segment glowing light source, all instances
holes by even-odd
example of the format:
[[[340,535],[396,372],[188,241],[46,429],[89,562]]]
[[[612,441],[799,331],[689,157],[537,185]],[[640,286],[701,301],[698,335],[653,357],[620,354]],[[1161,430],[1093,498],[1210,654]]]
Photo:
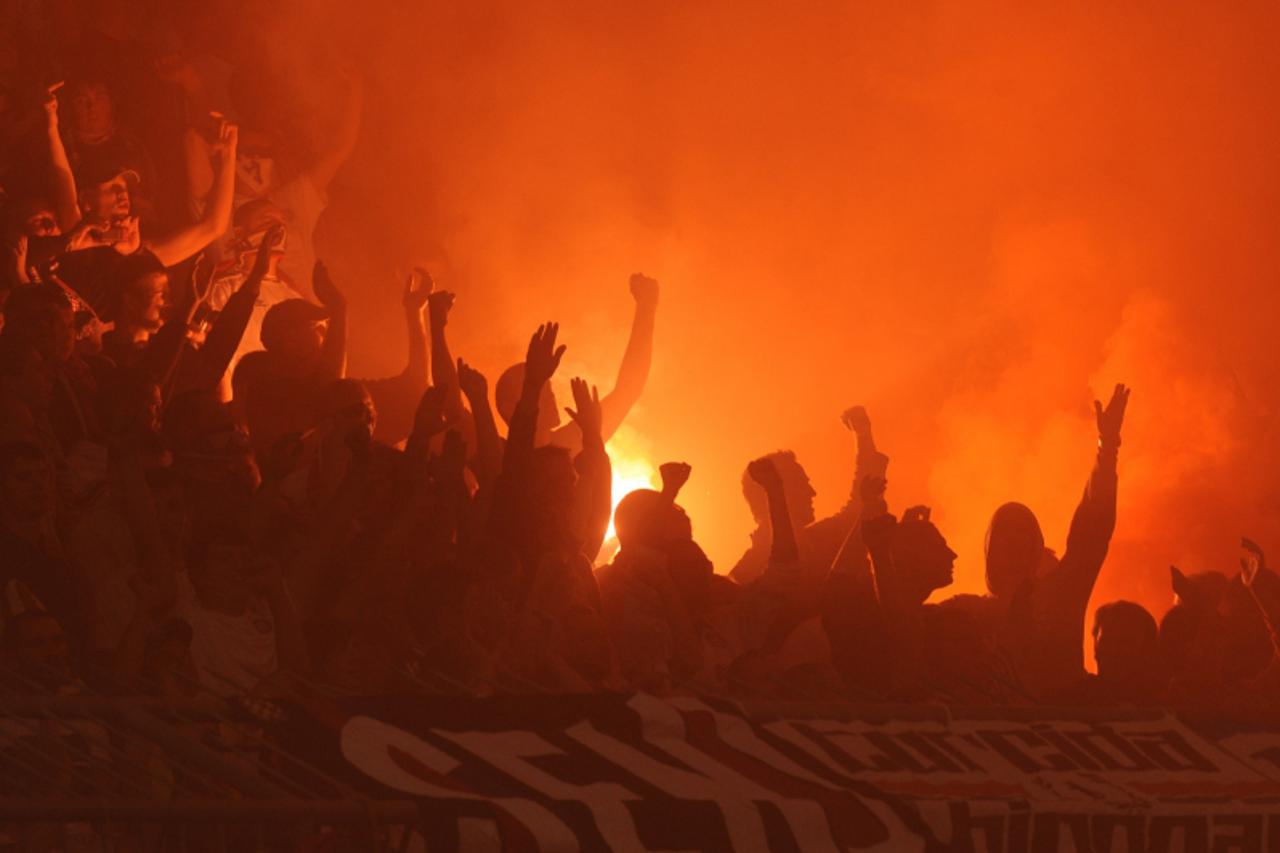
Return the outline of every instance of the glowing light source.
[[[657,469],[642,450],[644,443],[637,434],[624,426],[606,445],[612,467],[612,506],[614,510],[625,495],[637,489],[660,488],[660,481]],[[600,562],[608,561],[616,551],[618,546],[613,519],[611,515],[605,542],[599,555]]]

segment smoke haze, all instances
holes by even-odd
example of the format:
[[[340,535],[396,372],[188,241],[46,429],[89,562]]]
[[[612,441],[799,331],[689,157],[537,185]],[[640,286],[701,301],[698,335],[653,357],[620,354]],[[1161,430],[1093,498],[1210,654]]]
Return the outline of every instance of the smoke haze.
[[[1122,448],[1119,528],[1093,603],[1126,596],[1160,613],[1169,605],[1168,568],[1232,570],[1241,533],[1280,553],[1274,416],[1280,385],[1275,349],[1278,208],[1276,79],[1280,79],[1280,8],[1272,4],[1096,4],[468,3],[450,9],[377,1],[282,10],[289,34],[277,48],[322,43],[354,57],[369,75],[370,103],[359,153],[342,178],[321,233],[356,235],[329,251],[353,299],[353,373],[395,372],[402,360],[395,271],[424,261],[459,298],[450,329],[454,349],[496,378],[542,319],[560,319],[569,352],[561,380],[577,373],[608,387],[630,325],[629,272],[645,271],[664,285],[652,380],[619,445],[652,463],[681,458],[695,465],[685,500],[698,536],[722,572],[733,566],[752,524],[738,484],[748,459],[777,448],[793,448],[813,476],[820,515],[844,503],[852,471],[852,442],[837,418],[847,405],[865,403],[890,464],[890,506],[926,503],[957,552],[957,588],[981,589],[983,532],[994,507],[1019,499],[1037,511],[1050,544],[1060,549],[1097,445],[1091,404],[1121,380],[1135,388]],[[297,46],[297,67],[321,60]]]

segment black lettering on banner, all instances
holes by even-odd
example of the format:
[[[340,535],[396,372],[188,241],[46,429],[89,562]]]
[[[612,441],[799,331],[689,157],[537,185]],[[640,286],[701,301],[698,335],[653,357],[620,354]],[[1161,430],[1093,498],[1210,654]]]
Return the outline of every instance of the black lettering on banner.
[[[1088,753],[1075,744],[1067,734],[1055,725],[1034,724],[1033,729],[1059,750],[1073,762],[1076,769],[1091,771],[1096,771],[1100,769],[1100,765],[1088,755]]]
[[[1208,817],[1201,815],[1159,815],[1151,818],[1149,822],[1149,841],[1147,849],[1153,853],[1209,853],[1208,836]]]
[[[863,751],[862,745],[874,746],[865,733],[856,733],[845,731],[833,731],[826,734],[828,742],[854,762],[861,763],[866,769],[876,772],[896,772],[901,771],[905,768],[891,756],[881,751]]]
[[[926,740],[936,748],[950,757],[958,766],[960,770],[967,772],[974,772],[983,769],[965,750],[952,741],[959,737],[955,733],[947,731],[925,732],[913,733]]]
[[[952,823],[953,831],[951,848],[955,850],[968,851],[975,853],[1005,853],[1008,814],[1000,813],[975,815],[967,804],[957,803],[952,806]]]
[[[1094,816],[1091,820],[1093,851],[1116,851],[1116,853],[1143,853],[1147,850],[1145,818],[1136,814],[1124,815],[1103,814]]]
[[[1072,763],[1058,752],[1043,757],[1050,763],[1046,765],[1039,764],[1033,756],[1019,749],[1011,740],[1021,740],[1029,747],[1039,747],[1047,745],[1044,739],[1030,730],[1021,729],[1003,732],[988,730],[978,732],[979,737],[1013,766],[1024,772],[1034,772],[1046,770],[1072,770]]]
[[[1215,772],[1219,769],[1215,764],[1195,750],[1180,733],[1172,730],[1163,730],[1152,732],[1141,731],[1128,733],[1128,740],[1150,760],[1165,770],[1182,771]]]
[[[1134,747],[1121,735],[1108,725],[1095,725],[1090,732],[1082,733],[1078,742],[1099,757],[1105,770],[1112,771],[1147,771],[1157,769],[1156,765]]]
[[[1010,813],[1007,825],[1006,840],[1006,853],[1032,853],[1029,845],[1030,837],[1031,814],[1023,808]]]
[[[288,727],[321,764],[363,791],[415,798],[422,816],[416,827],[431,849],[595,850],[923,850],[929,853],[1049,853],[1086,850],[1113,853],[1280,853],[1280,784],[1267,788],[1271,729],[1223,720],[1193,724],[1174,717],[1110,722],[962,720],[904,723],[824,718],[755,720],[725,701],[635,695],[627,697],[534,697],[496,701],[428,697],[351,700],[336,724],[323,714],[291,721]]]
[[[1239,815],[1215,815],[1213,819],[1213,834],[1211,848],[1211,853],[1264,853],[1265,833],[1264,817],[1260,815],[1237,814]]]
[[[1035,814],[1032,820],[1030,851],[1051,851],[1068,850],[1083,851],[1091,849],[1090,825],[1090,816],[1082,813],[1069,814],[1048,812]]]
[[[921,761],[900,743],[898,738],[883,732],[869,732],[864,735],[867,741],[879,749],[881,753],[891,758],[901,768],[913,773],[923,773],[932,772],[942,768],[938,767],[936,761],[926,764]]]

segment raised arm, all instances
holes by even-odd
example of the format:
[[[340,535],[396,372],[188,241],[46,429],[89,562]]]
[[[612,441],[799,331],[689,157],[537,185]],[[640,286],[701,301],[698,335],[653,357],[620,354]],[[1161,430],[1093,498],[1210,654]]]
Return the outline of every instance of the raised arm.
[[[850,408],[842,414],[841,419],[845,427],[854,435],[856,444],[854,476],[850,491],[850,500],[845,509],[855,514],[859,512],[861,484],[869,477],[885,477],[889,458],[878,451],[872,433],[871,421],[865,407],[858,405]]]
[[[660,465],[659,470],[662,486],[661,495],[673,504],[676,500],[680,492],[691,476],[692,468],[688,463],[680,462],[668,462]]]
[[[74,175],[60,134],[57,93],[64,84],[60,81],[47,89],[44,102],[48,148],[53,180],[53,200],[62,233],[68,233],[78,225],[81,218]]]
[[[344,378],[346,371],[347,341],[347,303],[345,297],[332,281],[326,265],[322,261],[317,261],[313,271],[313,288],[317,298],[329,314],[329,326],[324,339],[321,360],[321,367],[324,375],[329,378]]]
[[[1264,553],[1260,547],[1250,539],[1242,538],[1241,579],[1250,592],[1262,615],[1271,637],[1274,658],[1280,659],[1280,576],[1267,566]]]
[[[583,546],[582,554],[593,563],[604,541],[612,511],[612,477],[611,466],[601,431],[601,403],[597,389],[590,387],[582,378],[575,378],[570,381],[576,408],[565,410],[583,433],[583,448],[576,458],[575,464],[579,477],[575,499],[575,520]]]
[[[454,293],[446,291],[430,293],[427,302],[430,330],[432,379],[433,384],[445,390],[446,413],[455,420],[463,411],[461,392],[457,370],[448,345],[445,331],[449,315],[455,299]]]
[[[254,264],[247,278],[227,301],[210,330],[203,346],[198,351],[191,373],[184,378],[184,387],[199,388],[214,388],[219,384],[238,348],[259,296],[262,282],[268,270],[272,251],[283,241],[284,227],[276,224],[264,234],[258,249]]]
[[[613,436],[643,392],[651,368],[655,323],[659,294],[658,281],[638,273],[631,276],[630,288],[636,304],[630,335],[613,390],[601,400],[603,414],[602,433],[606,441]]]
[[[772,461],[767,458],[761,458],[749,463],[747,471],[749,476],[764,489],[767,497],[771,526],[770,564],[777,565],[796,563],[799,558],[799,551],[788,506],[783,482]]]
[[[430,382],[429,367],[429,355],[423,313],[434,288],[434,283],[429,273],[422,269],[417,269],[408,277],[402,299],[402,304],[405,314],[408,345],[408,355],[406,367],[403,375],[420,391],[425,389]]]
[[[224,120],[220,125],[217,145],[213,146],[218,163],[212,190],[203,214],[199,220],[169,236],[158,240],[147,240],[145,245],[167,266],[174,266],[209,245],[227,231],[231,221],[235,181],[235,167],[238,138],[238,126]]]
[[[539,327],[531,338],[527,352],[523,390],[512,415],[500,473],[494,489],[493,506],[489,516],[491,538],[495,540],[510,539],[517,536],[520,497],[527,486],[528,471],[534,453],[539,401],[543,388],[557,370],[566,348],[556,344],[559,327],[557,323],[548,323]]]
[[[1121,429],[1130,392],[1124,384],[1117,384],[1107,407],[1095,400],[1095,412],[1099,437],[1096,461],[1084,494],[1073,518],[1060,568],[1065,582],[1087,601],[1107,553],[1116,522],[1117,472],[1118,451],[1121,443]]]
[[[490,483],[497,477],[502,465],[502,443],[488,396],[488,383],[483,375],[459,358],[456,365],[459,385],[469,404],[476,434],[476,477],[482,486]]]

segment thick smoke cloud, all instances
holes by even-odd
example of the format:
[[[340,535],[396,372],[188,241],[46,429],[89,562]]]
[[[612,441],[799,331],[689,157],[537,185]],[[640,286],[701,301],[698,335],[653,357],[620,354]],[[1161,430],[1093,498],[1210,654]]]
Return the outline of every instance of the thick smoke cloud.
[[[629,328],[628,273],[640,269],[663,280],[658,352],[651,384],[624,437],[628,452],[695,464],[686,502],[714,561],[725,571],[745,545],[750,520],[737,483],[748,458],[782,446],[795,449],[812,474],[823,512],[844,502],[853,460],[838,412],[856,402],[870,407],[883,448],[892,455],[890,498],[895,506],[926,502],[959,553],[957,585],[980,589],[985,524],[996,504],[1019,498],[1037,510],[1051,545],[1061,547],[1093,455],[1092,401],[1120,380],[1135,387],[1123,449],[1120,524],[1095,602],[1124,595],[1159,611],[1169,604],[1168,567],[1231,570],[1242,532],[1280,551],[1274,417],[1280,386],[1275,349],[1278,207],[1276,81],[1280,16],[1273,5],[938,4],[466,4],[432,9],[376,0],[284,14],[292,29],[276,50],[314,40],[349,52],[369,71],[371,99],[367,131],[324,229],[357,237],[331,250],[341,276],[368,296],[356,305],[355,366],[366,372],[396,368],[395,270],[425,260],[458,295],[454,347],[496,376],[541,319],[563,320],[571,369],[607,386]]]

